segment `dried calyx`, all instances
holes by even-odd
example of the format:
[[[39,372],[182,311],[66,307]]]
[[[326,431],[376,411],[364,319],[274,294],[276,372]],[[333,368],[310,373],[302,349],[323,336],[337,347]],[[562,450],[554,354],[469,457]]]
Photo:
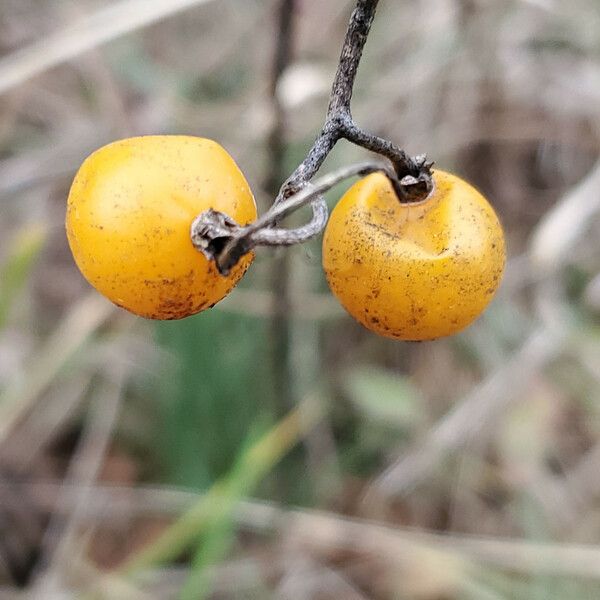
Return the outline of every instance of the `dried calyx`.
[[[400,179],[400,184],[402,191],[399,197],[401,202],[408,203],[421,202],[430,194],[433,189],[432,168],[434,161],[428,161],[425,153],[412,158],[417,173],[406,175]]]
[[[257,246],[287,246],[301,243],[322,232],[326,224],[328,214],[323,194],[342,181],[355,176],[365,176],[375,172],[380,172],[388,178],[398,197],[399,201],[404,203],[419,202],[425,199],[432,189],[431,165],[423,154],[413,159],[416,175],[406,175],[400,179],[390,163],[372,161],[354,164],[339,169],[309,183],[304,183],[299,191],[273,204],[269,210],[255,221],[245,226],[241,226],[224,213],[210,209],[197,216],[191,226],[191,239],[194,246],[208,259],[214,261],[220,273],[226,275],[242,256]],[[294,229],[288,229],[277,226],[288,215],[308,204],[313,205],[313,218],[307,225]]]

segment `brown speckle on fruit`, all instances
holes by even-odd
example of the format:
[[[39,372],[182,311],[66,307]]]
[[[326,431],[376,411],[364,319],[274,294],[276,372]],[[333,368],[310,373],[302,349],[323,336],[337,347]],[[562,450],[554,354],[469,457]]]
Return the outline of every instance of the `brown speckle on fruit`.
[[[457,332],[471,323],[487,306],[498,287],[504,267],[505,257],[503,232],[494,210],[480,193],[458,177],[441,171],[434,171],[435,188],[426,201],[413,205],[399,202],[388,180],[380,173],[371,174],[351,187],[332,212],[323,240],[323,262],[328,282],[333,292],[350,314],[368,328],[384,336],[413,341],[437,338]]]
[[[215,265],[194,249],[190,239],[190,226],[195,217],[209,208],[227,213],[242,225],[256,219],[256,205],[247,183],[234,161],[224,149],[213,141],[189,136],[145,136],[118,141],[101,148],[86,159],[75,177],[69,196],[66,220],[67,235],[74,258],[82,274],[93,286],[116,304],[140,316],[158,319],[179,319],[196,313],[216,303],[229,293],[251,263],[253,254],[245,255],[226,277],[218,274]]]

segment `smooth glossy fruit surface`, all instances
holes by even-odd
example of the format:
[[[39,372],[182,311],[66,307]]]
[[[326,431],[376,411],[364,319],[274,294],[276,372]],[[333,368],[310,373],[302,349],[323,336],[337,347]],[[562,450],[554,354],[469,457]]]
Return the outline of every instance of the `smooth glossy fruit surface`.
[[[384,336],[405,340],[427,340],[456,333],[471,323],[488,305],[499,285],[505,264],[505,246],[502,228],[493,209],[482,195],[466,182],[451,174],[436,169],[434,173],[434,189],[427,199],[417,204],[401,204],[386,177],[379,173],[372,174],[353,185],[342,198],[331,214],[323,239],[323,264],[330,288],[349,313],[367,328]]]
[[[207,139],[185,136],[143,136],[117,141],[97,150],[84,161],[75,178],[68,199],[66,226],[69,243],[78,267],[90,284],[116,304],[140,316],[157,319],[178,319],[194,314],[213,305],[224,297],[243,275],[253,258],[251,254],[244,256],[227,277],[221,276],[214,265],[193,247],[190,237],[190,226],[195,217],[209,208],[224,212],[242,225],[256,219],[256,207],[253,196],[243,175],[229,154],[218,143]]]

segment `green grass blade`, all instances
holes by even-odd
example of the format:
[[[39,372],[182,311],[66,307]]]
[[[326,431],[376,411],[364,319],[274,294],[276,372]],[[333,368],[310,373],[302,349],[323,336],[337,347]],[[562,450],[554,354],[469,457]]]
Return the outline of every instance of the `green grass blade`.
[[[29,277],[32,269],[46,239],[46,228],[37,224],[25,228],[19,232],[14,241],[8,259],[0,270],[0,331],[4,327],[14,303]]]
[[[175,559],[191,546],[201,533],[205,532],[207,527],[216,520],[223,518],[233,510],[238,496],[253,489],[317,422],[321,413],[320,405],[311,397],[304,401],[248,449],[243,455],[236,470],[214,484],[200,500],[174,523],[152,544],[128,561],[123,568],[123,573],[132,574],[142,569],[170,562]]]

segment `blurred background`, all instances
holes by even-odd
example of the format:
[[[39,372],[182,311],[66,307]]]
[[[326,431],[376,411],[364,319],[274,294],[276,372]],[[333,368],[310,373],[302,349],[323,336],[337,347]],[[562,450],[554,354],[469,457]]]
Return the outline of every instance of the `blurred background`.
[[[76,168],[91,151],[114,139],[148,133],[183,133],[218,139],[240,164],[263,211],[288,173],[301,161],[321,126],[352,0],[316,0],[0,0],[0,598],[466,600],[600,599],[600,36],[600,6],[596,0],[382,0],[359,73],[353,105],[357,123],[468,179],[491,200],[505,226],[510,257],[502,287],[488,311],[461,335],[428,343],[403,343],[376,337],[347,317],[327,289],[320,262],[320,240],[284,251],[262,250],[240,286],[212,310],[178,322],[147,322],[112,306],[85,283],[69,254],[63,225],[67,192]],[[281,8],[292,7],[292,61],[276,79],[273,64]],[[321,172],[365,158],[366,152],[341,141]],[[343,191],[342,185],[328,195],[332,207]]]

